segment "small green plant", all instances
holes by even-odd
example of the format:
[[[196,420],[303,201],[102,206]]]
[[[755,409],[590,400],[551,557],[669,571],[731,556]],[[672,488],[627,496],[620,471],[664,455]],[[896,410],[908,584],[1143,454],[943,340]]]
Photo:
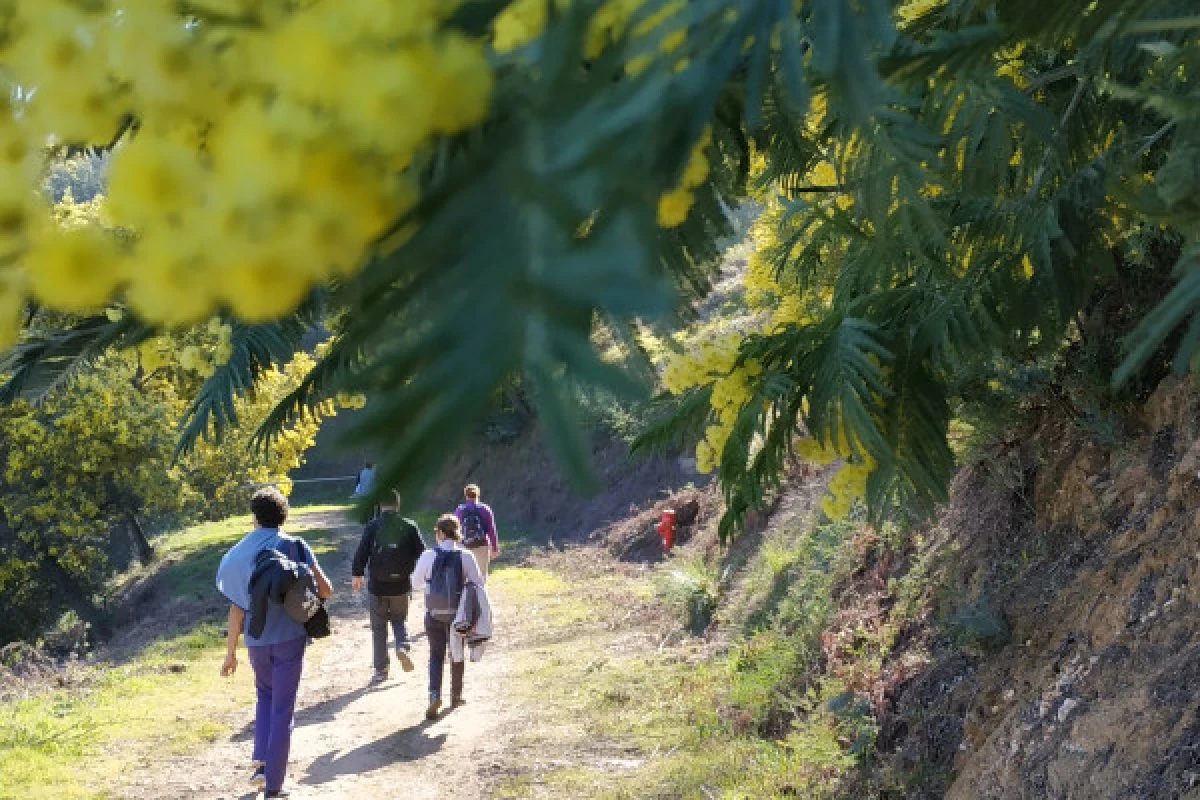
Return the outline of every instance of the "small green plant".
[[[660,591],[669,604],[678,609],[685,618],[687,630],[694,635],[701,635],[709,627],[718,606],[719,590],[719,574],[716,566],[697,557],[678,560],[663,572],[659,580]]]
[[[955,641],[961,645],[978,647],[986,651],[994,650],[1004,646],[1011,640],[1011,629],[1002,612],[993,605],[986,589],[981,588],[973,597],[952,607],[950,611],[942,617],[942,623]]]

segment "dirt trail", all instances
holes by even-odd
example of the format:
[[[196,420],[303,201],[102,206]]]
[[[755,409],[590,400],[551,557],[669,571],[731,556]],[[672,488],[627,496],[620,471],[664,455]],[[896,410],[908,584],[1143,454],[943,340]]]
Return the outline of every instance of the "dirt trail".
[[[500,692],[512,659],[500,642],[478,663],[467,663],[466,706],[443,713],[437,721],[425,721],[427,649],[421,623],[425,610],[416,596],[409,617],[409,634],[418,634],[413,654],[416,670],[405,674],[393,658],[390,681],[374,688],[366,686],[371,674],[371,643],[365,594],[350,591],[350,558],[346,556],[330,572],[337,593],[329,606],[335,626],[334,636],[309,648],[299,695],[287,784],[296,800],[347,798],[409,798],[478,797],[487,794],[490,774],[501,767],[505,735],[516,728],[512,717],[520,712],[503,704]],[[246,697],[246,707],[234,734],[199,755],[175,759],[169,764],[146,764],[119,795],[144,800],[191,798],[255,798],[248,783],[252,738],[252,697]],[[344,519],[319,520],[312,514],[304,526],[339,527],[339,551],[351,553],[359,528],[345,525]],[[502,598],[494,598],[498,630],[511,624]],[[239,653],[239,669],[250,669],[242,648]],[[449,689],[449,667],[444,678]]]

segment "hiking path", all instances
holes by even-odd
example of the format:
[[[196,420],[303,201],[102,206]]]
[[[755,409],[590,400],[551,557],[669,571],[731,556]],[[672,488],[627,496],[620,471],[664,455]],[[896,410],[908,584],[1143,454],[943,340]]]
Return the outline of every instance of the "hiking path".
[[[489,775],[503,769],[504,736],[519,727],[519,709],[504,704],[501,692],[512,661],[501,642],[489,649],[481,662],[467,664],[465,687],[466,706],[451,710],[445,707],[436,721],[425,720],[427,692],[427,649],[423,628],[424,607],[419,593],[415,593],[408,620],[415,670],[405,673],[393,656],[389,681],[371,688],[371,639],[365,591],[356,593],[350,589],[350,558],[361,528],[335,512],[326,520],[310,514],[305,526],[335,528],[339,557],[328,575],[336,590],[329,606],[335,634],[309,648],[299,692],[286,786],[297,800],[403,797],[418,800],[451,796],[478,797],[488,793]],[[250,800],[258,795],[249,784],[253,723],[253,697],[248,696],[233,735],[222,738],[202,753],[173,759],[147,758],[128,778],[119,795],[137,800],[196,799]],[[497,629],[514,624],[502,597],[494,598]],[[243,646],[239,648],[239,670],[250,670]],[[444,681],[449,688],[449,666]]]

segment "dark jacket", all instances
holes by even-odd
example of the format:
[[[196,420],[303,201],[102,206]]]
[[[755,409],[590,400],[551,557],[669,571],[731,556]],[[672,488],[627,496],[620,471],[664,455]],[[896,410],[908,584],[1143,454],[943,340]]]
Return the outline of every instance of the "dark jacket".
[[[366,524],[352,563],[352,576],[361,577],[367,572],[375,549],[376,541],[382,526],[391,523],[401,523],[404,531],[399,544],[399,550],[394,556],[394,567],[393,572],[402,576],[394,579],[378,576],[373,568],[368,575],[368,591],[375,596],[397,596],[409,594],[412,590],[409,578],[421,554],[426,548],[416,524],[413,520],[401,517],[395,512],[386,511]]]
[[[289,616],[302,622],[310,617],[319,605],[315,578],[308,564],[294,562],[275,549],[264,549],[257,554],[249,585],[251,603],[247,634],[255,638],[261,637],[266,622],[268,608],[271,602],[282,604]],[[300,583],[302,591],[292,591]]]

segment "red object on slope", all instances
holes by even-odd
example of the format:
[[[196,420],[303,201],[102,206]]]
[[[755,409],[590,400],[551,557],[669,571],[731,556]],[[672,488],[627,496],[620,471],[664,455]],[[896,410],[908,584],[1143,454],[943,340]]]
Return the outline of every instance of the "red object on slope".
[[[662,514],[660,522],[656,527],[662,539],[662,545],[664,553],[669,553],[673,547],[675,538],[675,518],[676,514],[675,510],[664,510]]]

